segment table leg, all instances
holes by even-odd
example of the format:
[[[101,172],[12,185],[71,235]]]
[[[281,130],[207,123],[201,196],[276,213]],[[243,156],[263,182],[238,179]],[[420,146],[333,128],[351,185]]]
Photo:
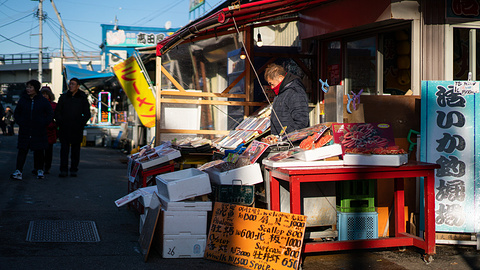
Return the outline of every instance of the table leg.
[[[405,232],[405,214],[404,205],[405,207],[404,198],[404,178],[395,178],[394,181],[395,181],[394,186],[394,204],[395,210],[394,208],[395,216],[395,236],[399,238],[400,234]]]
[[[280,199],[279,180],[274,177],[273,176],[271,170],[270,172],[270,198],[271,210],[276,211],[280,211]]]
[[[289,180],[290,196],[290,212],[294,214],[301,214],[301,198],[300,193],[301,195],[300,186],[300,182],[297,175],[292,177],[291,176]]]
[[[428,255],[432,255],[435,254],[435,197],[434,190],[435,182],[434,171],[432,170],[428,175],[424,177],[424,196],[425,204],[424,208],[425,216],[425,234],[424,238],[426,245],[425,253]]]

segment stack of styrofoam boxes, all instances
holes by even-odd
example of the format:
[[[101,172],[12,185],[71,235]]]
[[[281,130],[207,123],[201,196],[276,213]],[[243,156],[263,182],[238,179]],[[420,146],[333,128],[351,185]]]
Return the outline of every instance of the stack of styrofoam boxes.
[[[375,210],[374,200],[375,180],[354,180],[352,181],[343,181],[338,183],[337,191],[340,191],[340,196],[337,195],[337,218],[338,240],[342,241],[347,240],[370,239],[378,238],[378,214]]]
[[[209,175],[195,168],[191,168],[174,172],[158,175],[156,179],[158,194],[162,206],[160,219],[162,231],[161,239],[162,253],[162,258],[199,258],[203,257],[206,245],[207,229],[207,212],[212,210],[212,201],[192,201],[187,199],[211,193],[211,189]]]

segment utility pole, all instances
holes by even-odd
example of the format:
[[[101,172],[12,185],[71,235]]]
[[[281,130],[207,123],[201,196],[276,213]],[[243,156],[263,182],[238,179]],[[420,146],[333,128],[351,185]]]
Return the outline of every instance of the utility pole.
[[[59,13],[53,1],[54,0],[50,0],[58,19],[68,43],[76,61],[79,68],[82,68],[79,57],[78,57],[68,34],[64,26],[63,22]],[[40,0],[38,1],[42,1],[44,0]]]
[[[43,0],[39,0],[38,16],[39,20],[39,53],[38,62],[39,60],[38,67],[38,80],[41,84],[42,83],[43,71]]]

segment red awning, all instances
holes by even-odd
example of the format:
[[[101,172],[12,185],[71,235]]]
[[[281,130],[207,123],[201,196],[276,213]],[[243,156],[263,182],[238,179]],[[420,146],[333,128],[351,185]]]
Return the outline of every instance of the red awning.
[[[235,23],[238,27],[253,23],[258,23],[267,20],[277,18],[281,16],[296,13],[304,9],[313,7],[331,0],[263,0],[255,2],[239,5],[230,6],[222,9],[211,15],[198,21],[186,26],[178,31],[173,35],[163,40],[157,44],[156,51],[157,56],[161,56],[185,40],[208,34],[212,34],[220,31],[229,29],[235,26]]]

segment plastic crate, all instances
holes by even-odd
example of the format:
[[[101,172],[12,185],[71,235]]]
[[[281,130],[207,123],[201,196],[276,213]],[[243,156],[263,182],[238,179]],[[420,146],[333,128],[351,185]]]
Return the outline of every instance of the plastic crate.
[[[375,212],[375,205],[374,201],[375,193],[375,180],[356,180],[354,181],[346,181],[337,183],[337,211],[346,212]]]
[[[370,239],[374,239],[378,238],[378,212],[366,212],[348,213],[337,211],[337,218],[338,240],[341,241],[349,240]]]
[[[242,205],[249,206],[253,205],[255,198],[255,185],[217,185],[213,184],[212,187],[213,201],[236,204]]]

